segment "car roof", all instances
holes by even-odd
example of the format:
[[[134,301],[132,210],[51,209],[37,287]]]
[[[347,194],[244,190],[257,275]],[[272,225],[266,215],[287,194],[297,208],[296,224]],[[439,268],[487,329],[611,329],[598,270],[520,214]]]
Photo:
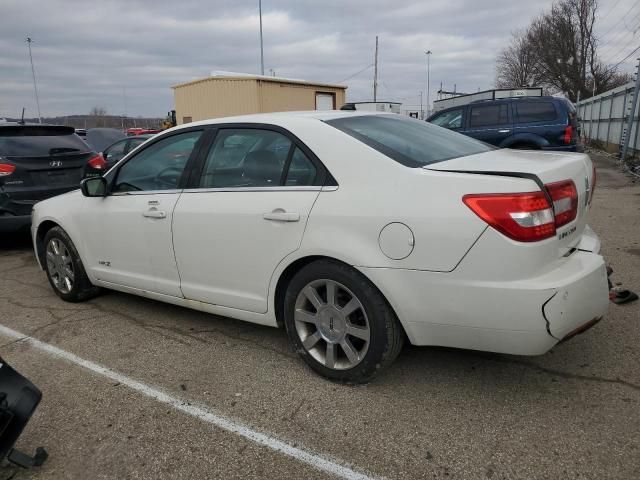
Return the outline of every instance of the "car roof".
[[[394,113],[384,112],[356,111],[349,111],[332,110],[328,111],[300,111],[282,112],[266,113],[243,115],[239,116],[223,117],[193,122],[177,126],[170,130],[199,126],[226,123],[261,123],[278,125],[286,122],[290,120],[301,119],[315,120],[324,121],[348,117],[374,115],[399,115]]]

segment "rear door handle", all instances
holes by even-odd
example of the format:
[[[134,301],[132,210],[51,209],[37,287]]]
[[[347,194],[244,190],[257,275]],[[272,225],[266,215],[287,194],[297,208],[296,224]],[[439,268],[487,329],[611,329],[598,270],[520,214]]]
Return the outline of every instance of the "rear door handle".
[[[165,211],[161,211],[156,209],[151,209],[143,213],[143,216],[149,218],[153,218],[162,219],[166,218],[167,215]]]
[[[510,131],[510,129],[502,129],[497,131],[500,133],[509,133]]]
[[[265,213],[263,214],[263,218],[266,220],[278,221],[283,222],[296,222],[300,220],[300,214],[295,212],[287,212],[282,209],[276,209],[271,212]]]

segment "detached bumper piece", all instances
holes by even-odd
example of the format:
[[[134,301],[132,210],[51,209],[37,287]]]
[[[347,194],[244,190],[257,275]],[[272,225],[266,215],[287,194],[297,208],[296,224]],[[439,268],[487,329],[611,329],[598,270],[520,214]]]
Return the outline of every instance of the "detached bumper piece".
[[[49,455],[42,447],[37,448],[33,457],[14,449],[15,444],[38,405],[42,397],[41,391],[28,380],[13,369],[0,357],[0,461],[5,459],[14,464],[24,468],[42,465]]]

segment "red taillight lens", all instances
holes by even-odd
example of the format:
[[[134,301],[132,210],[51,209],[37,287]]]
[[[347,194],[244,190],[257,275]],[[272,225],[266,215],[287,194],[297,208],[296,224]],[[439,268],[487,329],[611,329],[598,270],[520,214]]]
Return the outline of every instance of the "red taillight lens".
[[[573,127],[569,124],[565,129],[563,137],[564,144],[568,145],[571,143],[573,135]]]
[[[553,203],[553,209],[555,217],[555,223],[556,227],[560,227],[569,223],[575,219],[577,215],[578,196],[574,182],[570,180],[563,181],[546,184],[545,187],[552,199]]]
[[[103,157],[102,155],[98,154],[90,159],[88,162],[88,165],[93,168],[99,170],[105,169],[107,165],[107,163]]]
[[[472,194],[463,196],[463,202],[482,219],[494,228],[513,240],[524,242],[531,242],[543,240],[554,236],[556,232],[553,211],[544,192],[539,192],[504,194]]]
[[[0,177],[11,175],[16,169],[15,165],[10,164],[0,163]]]

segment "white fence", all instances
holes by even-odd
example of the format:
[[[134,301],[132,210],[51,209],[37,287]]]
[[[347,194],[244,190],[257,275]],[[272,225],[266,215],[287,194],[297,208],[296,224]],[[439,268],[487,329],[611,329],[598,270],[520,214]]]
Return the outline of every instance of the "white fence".
[[[576,106],[581,124],[581,134],[587,141],[598,140],[604,143],[607,150],[613,152],[618,152],[621,143],[623,130],[626,124],[626,115],[633,92],[635,83],[631,82],[625,85],[579,102]],[[634,114],[631,132],[626,132],[629,136],[629,150],[640,151],[639,126],[639,118],[640,102],[638,102]]]

